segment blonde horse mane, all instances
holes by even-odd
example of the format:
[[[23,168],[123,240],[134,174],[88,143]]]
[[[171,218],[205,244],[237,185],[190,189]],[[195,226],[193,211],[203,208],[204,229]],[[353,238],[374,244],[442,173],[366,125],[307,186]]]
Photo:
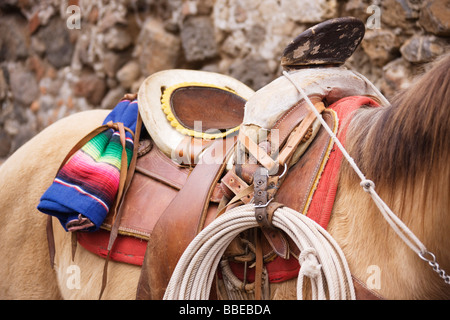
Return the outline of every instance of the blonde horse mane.
[[[346,142],[346,148],[367,178],[374,181],[377,191],[390,208],[406,223],[419,239],[423,239],[428,249],[435,252],[442,268],[450,270],[450,257],[447,252],[450,242],[448,234],[450,199],[450,166],[448,161],[450,154],[450,114],[448,109],[450,98],[450,54],[436,62],[432,69],[419,78],[410,88],[399,93],[392,101],[392,105],[373,109],[363,108],[359,110],[350,124]],[[411,296],[424,298],[422,294],[432,297],[450,296],[448,288],[439,277],[425,270],[427,264],[416,257],[411,257],[412,264],[427,274],[427,277],[418,277],[412,281],[418,288]],[[353,205],[358,202],[367,209],[364,219],[370,216],[372,220],[366,220],[366,226],[372,225],[373,235],[381,243],[388,243],[392,247],[400,246],[387,241],[389,230],[382,233],[377,210],[369,203],[364,203],[363,197],[358,193],[358,200],[354,200]],[[347,164],[343,163],[340,180],[340,189],[351,190],[359,184],[358,177]],[[342,212],[343,208],[347,208],[352,200],[342,200],[353,197],[350,192],[346,195],[341,195],[341,207],[336,210]],[[389,247],[383,250],[387,256],[394,254]],[[408,265],[405,258],[404,266]]]
[[[396,194],[400,189],[403,193],[403,199],[402,203],[406,206],[411,205],[411,201],[407,201],[419,188],[423,198],[420,208],[422,212],[427,212],[438,203],[446,208],[450,208],[450,200],[448,196],[450,192],[450,168],[448,161],[450,154],[450,114],[448,109],[450,98],[450,55],[440,60],[432,69],[417,80],[413,86],[397,95],[393,100],[391,106],[370,110],[360,110],[349,130],[347,145],[349,149],[353,150],[353,157],[364,173],[374,181],[378,188],[384,189],[387,194]],[[358,125],[365,122],[367,125]],[[401,211],[409,209],[405,207]]]

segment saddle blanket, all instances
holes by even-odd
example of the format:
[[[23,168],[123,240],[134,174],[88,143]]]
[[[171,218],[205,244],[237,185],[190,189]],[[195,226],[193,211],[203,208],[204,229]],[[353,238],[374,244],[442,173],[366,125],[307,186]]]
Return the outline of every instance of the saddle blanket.
[[[330,218],[337,190],[339,169],[342,159],[342,153],[337,146],[333,144],[325,165],[320,175],[318,184],[313,192],[313,196],[306,215],[326,229]],[[135,265],[142,266],[147,245],[147,241],[136,237],[124,235],[119,235],[114,245],[110,254],[111,260]],[[335,112],[339,121],[339,127],[337,132],[337,136],[340,141],[344,143],[348,125],[353,113],[362,106],[379,107],[378,103],[368,97],[356,96],[341,99],[328,107]],[[298,261],[292,256],[288,260],[278,257],[265,265],[269,275],[269,282],[282,282],[297,276],[300,268]],[[80,245],[89,251],[103,257],[107,256],[107,247],[109,239],[109,231],[100,229],[95,232],[78,232],[78,241]],[[230,263],[231,269],[240,280],[243,280],[244,270],[239,264]],[[254,271],[250,270],[247,273],[247,280],[251,281],[254,277]]]
[[[120,133],[112,127],[98,134],[81,147],[60,169],[51,185],[41,197],[37,210],[56,217],[67,232],[69,222],[78,220],[81,215],[90,220],[93,224],[89,231],[99,230],[116,197],[119,185],[122,153],[122,145],[120,139]],[[136,129],[138,110],[137,101],[122,100],[107,116],[103,124],[120,122],[134,133]],[[131,132],[125,132],[125,147],[129,166],[133,153],[134,146]]]

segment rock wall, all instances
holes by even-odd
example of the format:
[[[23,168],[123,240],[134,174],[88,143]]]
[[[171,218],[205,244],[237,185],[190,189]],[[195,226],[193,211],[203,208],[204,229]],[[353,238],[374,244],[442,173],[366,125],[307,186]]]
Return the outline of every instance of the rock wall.
[[[231,75],[257,90],[280,75],[280,57],[283,50],[294,37],[310,26],[329,18],[352,15],[364,21],[368,28],[362,44],[346,65],[365,75],[378,86],[388,98],[409,85],[414,76],[426,70],[428,63],[445,53],[450,43],[450,0],[260,0],[117,0],[113,1],[63,0],[1,0],[0,8],[0,158],[5,158],[46,126],[67,115],[92,108],[112,108],[125,92],[136,92],[144,78],[157,71],[173,68],[201,69]]]

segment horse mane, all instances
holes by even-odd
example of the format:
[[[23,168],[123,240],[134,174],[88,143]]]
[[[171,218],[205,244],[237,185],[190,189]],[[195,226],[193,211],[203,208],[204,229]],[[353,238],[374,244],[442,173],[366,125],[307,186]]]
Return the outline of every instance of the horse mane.
[[[347,150],[366,177],[375,183],[375,190],[389,207],[438,259],[441,269],[449,271],[450,265],[448,227],[450,223],[450,102],[450,54],[433,64],[432,68],[417,79],[411,87],[397,94],[392,100],[390,105],[374,108],[369,106],[358,109],[349,125],[344,144]],[[364,276],[363,260],[370,264],[376,264],[388,271],[383,279],[383,294],[387,297],[411,297],[421,299],[450,299],[450,293],[446,284],[396,236],[388,227],[374,203],[359,185],[360,180],[347,161],[343,161],[339,178],[339,195],[334,213],[336,218],[331,230],[345,251],[357,275]],[[370,252],[365,251],[367,246],[371,247]]]
[[[374,181],[378,189],[382,188],[388,196],[397,197],[397,190],[403,190],[403,200],[420,194],[428,200],[422,202],[422,210],[439,201],[445,208],[450,208],[449,194],[450,190],[450,167],[449,163],[450,151],[450,114],[449,110],[450,92],[450,54],[446,56],[435,63],[431,70],[424,74],[409,88],[401,92],[394,97],[391,105],[373,109],[363,108],[359,111],[350,125],[346,143],[351,151],[352,156],[367,178]],[[412,201],[400,201],[400,203],[407,203]]]

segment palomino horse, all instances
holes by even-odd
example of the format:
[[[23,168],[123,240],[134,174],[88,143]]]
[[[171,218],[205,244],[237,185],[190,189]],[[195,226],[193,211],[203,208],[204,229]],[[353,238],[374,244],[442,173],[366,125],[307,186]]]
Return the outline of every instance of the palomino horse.
[[[446,57],[412,86],[393,100],[391,105],[373,109],[360,108],[350,124],[345,143],[347,149],[364,173],[373,180],[380,195],[399,217],[436,257],[443,270],[450,270],[449,238],[450,178],[450,115],[447,109],[450,98],[450,57]],[[54,222],[56,250],[55,271],[50,268],[46,236],[46,216],[35,210],[39,199],[52,180],[57,169],[70,148],[82,137],[102,122],[109,111],[95,110],[77,114],[61,120],[43,131],[12,155],[0,168],[0,279],[0,299],[97,299],[102,281],[104,260],[79,247],[72,262],[71,236]],[[434,271],[402,242],[381,216],[377,208],[360,186],[356,175],[345,162],[341,168],[338,192],[328,230],[341,247],[347,259],[352,274],[363,281],[367,280],[375,265],[380,281],[374,291],[387,299],[450,299],[450,288]],[[104,299],[135,299],[140,267],[111,261],[108,274],[109,282],[103,295]],[[295,297],[295,279],[272,287],[272,297],[282,299]]]

